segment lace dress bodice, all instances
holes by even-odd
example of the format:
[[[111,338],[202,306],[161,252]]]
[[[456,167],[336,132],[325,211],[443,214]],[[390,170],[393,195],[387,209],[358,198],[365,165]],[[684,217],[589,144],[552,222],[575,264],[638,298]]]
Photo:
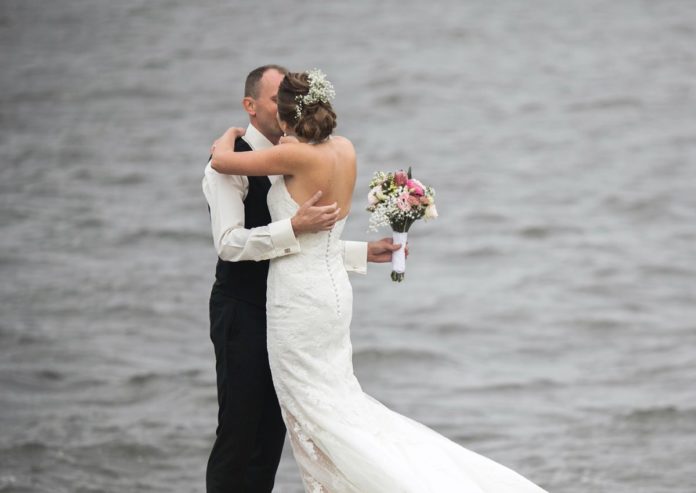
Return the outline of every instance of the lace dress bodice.
[[[341,239],[346,217],[335,224],[332,230],[299,235],[298,240],[301,250],[299,254],[276,258],[271,263],[268,285],[269,306],[276,309],[286,306],[289,301],[307,304],[307,308],[325,309],[326,294],[333,294],[335,313],[335,317],[341,317],[342,313],[350,313],[351,304],[344,306],[345,301],[352,303],[352,292],[349,300],[342,299],[341,290],[351,291],[349,280],[343,264]],[[286,188],[282,175],[275,181],[268,194],[268,207],[273,221],[293,216],[299,207]]]
[[[347,218],[344,218],[337,222],[332,230],[300,235],[298,238],[303,253],[313,255],[323,255],[327,253],[335,253],[335,247],[340,255],[340,238]],[[275,221],[293,216],[300,207],[298,203],[292,198],[285,184],[284,176],[280,176],[273,183],[267,197],[267,202],[272,220]]]

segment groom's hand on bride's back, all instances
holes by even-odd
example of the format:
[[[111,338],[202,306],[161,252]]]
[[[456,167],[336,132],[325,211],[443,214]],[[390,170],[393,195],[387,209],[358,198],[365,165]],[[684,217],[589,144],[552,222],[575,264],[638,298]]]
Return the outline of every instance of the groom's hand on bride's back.
[[[325,206],[316,206],[323,193],[319,190],[316,194],[302,205],[291,219],[292,227],[295,234],[314,232],[329,230],[335,225],[340,213],[340,208],[337,207],[337,203]]]
[[[368,262],[379,263],[384,263],[391,262],[392,258],[392,253],[400,249],[402,244],[394,244],[392,238],[383,238],[376,241],[368,242],[367,249],[367,258]],[[405,248],[405,253],[408,258],[409,252],[408,243]]]

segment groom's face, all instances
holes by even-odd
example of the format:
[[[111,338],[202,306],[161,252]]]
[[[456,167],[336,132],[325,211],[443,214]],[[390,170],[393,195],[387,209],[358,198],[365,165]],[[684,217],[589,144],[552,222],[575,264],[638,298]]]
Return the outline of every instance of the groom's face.
[[[250,113],[252,124],[273,143],[277,143],[278,139],[282,136],[282,132],[278,124],[276,116],[277,112],[277,95],[279,86],[285,76],[283,74],[274,69],[269,69],[263,75],[259,82],[258,96],[253,98],[254,104],[253,103],[254,114]]]

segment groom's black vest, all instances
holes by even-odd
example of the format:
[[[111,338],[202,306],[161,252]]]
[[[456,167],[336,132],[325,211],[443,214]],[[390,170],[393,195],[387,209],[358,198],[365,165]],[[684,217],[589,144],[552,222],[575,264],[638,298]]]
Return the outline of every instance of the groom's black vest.
[[[216,278],[212,293],[239,299],[265,308],[267,279],[269,261],[244,261],[230,262],[218,259],[216,271]],[[271,185],[267,176],[248,176],[249,186],[247,195],[244,201],[245,221],[245,228],[250,229],[256,227],[269,225],[271,219],[266,200]],[[235,142],[235,152],[252,151],[248,143],[239,137]]]

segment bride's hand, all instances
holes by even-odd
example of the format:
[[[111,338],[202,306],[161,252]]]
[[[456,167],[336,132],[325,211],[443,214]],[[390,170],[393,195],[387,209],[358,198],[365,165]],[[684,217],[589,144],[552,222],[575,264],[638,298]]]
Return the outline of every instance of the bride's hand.
[[[230,127],[223,135],[216,139],[211,147],[210,153],[213,154],[216,148],[220,148],[222,147],[234,149],[234,143],[237,138],[243,136],[245,133],[245,129],[237,127]]]
[[[393,252],[399,250],[402,246],[399,244],[394,244],[392,238],[383,238],[380,240],[368,242],[368,255],[367,253],[368,262],[379,263],[384,263],[391,262]],[[409,251],[408,245],[406,245],[405,250],[406,257],[408,257]]]
[[[225,132],[218,140],[225,139],[229,142],[234,143],[237,137],[242,137],[245,133],[245,129],[238,127],[229,127]]]

